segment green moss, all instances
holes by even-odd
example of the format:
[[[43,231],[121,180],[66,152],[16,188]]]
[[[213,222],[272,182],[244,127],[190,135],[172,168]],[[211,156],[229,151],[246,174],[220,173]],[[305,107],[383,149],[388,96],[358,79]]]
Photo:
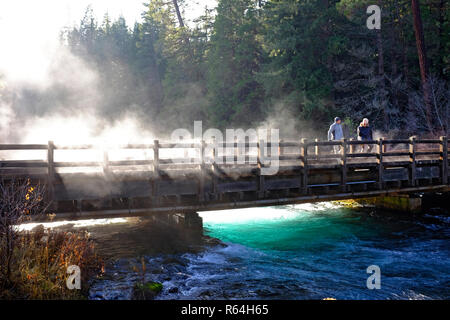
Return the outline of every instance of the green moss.
[[[150,282],[142,283],[140,282],[135,284],[135,288],[139,290],[147,290],[151,291],[155,293],[159,293],[162,289],[163,287],[161,283],[154,282]]]
[[[163,287],[161,283],[153,282],[148,282],[144,284],[144,285],[147,290],[150,290],[156,293],[159,293],[162,289]]]
[[[163,286],[161,283],[153,282],[148,282],[144,283],[140,282],[136,282],[134,286],[133,295],[133,299],[140,300],[152,300],[158,293],[162,291]]]

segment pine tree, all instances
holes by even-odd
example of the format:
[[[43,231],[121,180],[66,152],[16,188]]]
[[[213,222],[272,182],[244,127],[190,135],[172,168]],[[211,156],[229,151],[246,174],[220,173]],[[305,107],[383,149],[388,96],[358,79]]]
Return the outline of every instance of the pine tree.
[[[249,124],[263,118],[262,106],[264,98],[264,91],[262,85],[258,82],[257,77],[263,57],[262,45],[258,40],[258,35],[260,28],[257,11],[252,0],[222,0],[218,3],[216,19],[213,25],[213,30],[208,58],[208,88],[211,99],[211,104],[207,111],[213,125],[223,127],[232,123],[236,125]]]

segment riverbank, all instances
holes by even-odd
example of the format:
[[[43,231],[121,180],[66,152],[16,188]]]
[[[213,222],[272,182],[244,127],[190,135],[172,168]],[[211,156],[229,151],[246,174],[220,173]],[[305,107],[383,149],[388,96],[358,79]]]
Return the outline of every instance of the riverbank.
[[[164,224],[149,218],[133,218],[124,223],[105,226],[94,226],[89,228],[89,232],[95,235],[95,241],[99,251],[106,260],[105,273],[102,277],[95,280],[89,294],[89,299],[113,300],[122,299],[156,299],[161,295],[175,295],[179,292],[179,288],[170,284],[172,280],[185,278],[186,274],[183,270],[186,266],[187,261],[183,256],[187,254],[199,255],[214,247],[223,247],[227,246],[218,239],[205,235],[197,229],[188,228]],[[156,288],[156,290],[143,290],[145,286]]]
[[[399,213],[402,214],[409,214],[418,215],[429,212],[448,214],[450,213],[450,192],[428,192],[424,193],[417,193],[394,196],[386,196],[367,198],[343,200],[332,201],[331,203],[350,208],[376,208]]]
[[[175,257],[187,253],[198,254],[210,247],[223,245],[219,240],[203,235],[203,230],[197,226],[185,226],[181,223],[166,223],[162,216],[152,217],[107,219],[72,221],[63,222],[22,224],[17,231],[22,240],[17,252],[17,262],[13,266],[14,272],[14,290],[3,290],[0,299],[91,299],[96,297],[91,292],[91,284],[107,284],[110,279],[118,280],[125,274],[130,278],[126,299],[139,299],[139,295],[133,295],[132,288],[157,288],[157,294],[160,290],[160,277],[154,277],[154,273],[163,274],[151,261],[146,261],[143,257],[163,257],[164,264],[176,264],[182,261]],[[81,290],[68,290],[66,285],[67,269],[71,265],[79,265],[81,270]],[[120,275],[116,272],[117,264],[121,269]],[[120,286],[115,286],[114,290],[121,291]],[[149,299],[154,297],[145,295]],[[103,299],[109,299],[106,295]]]
[[[9,270],[3,270],[0,289],[0,299],[7,300],[27,300],[68,299],[72,300],[87,299],[91,280],[101,273],[103,268],[102,259],[97,255],[94,244],[87,232],[81,230],[69,232],[58,230],[50,230],[39,226],[30,231],[17,232],[12,255],[9,260]],[[68,271],[69,266],[76,266],[80,268],[80,290],[70,290],[66,282],[69,276]]]

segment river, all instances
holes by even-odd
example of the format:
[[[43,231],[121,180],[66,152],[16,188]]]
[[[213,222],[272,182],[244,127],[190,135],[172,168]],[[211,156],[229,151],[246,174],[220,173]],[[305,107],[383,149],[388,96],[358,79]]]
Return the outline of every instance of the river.
[[[219,239],[222,243],[189,242],[182,237],[172,234],[160,234],[164,228],[155,229],[143,228],[140,220],[103,226],[90,229],[92,236],[111,258],[104,278],[94,281],[90,290],[90,299],[130,299],[133,283],[143,277],[140,271],[143,258],[146,268],[145,279],[163,283],[163,290],[155,299],[321,299],[329,297],[340,299],[450,299],[450,217],[446,213],[431,210],[420,215],[392,213],[372,208],[351,208],[331,203],[320,203],[275,207],[243,209],[201,213],[205,235]],[[372,265],[379,266],[381,273],[381,288],[369,290],[366,283],[368,277],[367,268]]]

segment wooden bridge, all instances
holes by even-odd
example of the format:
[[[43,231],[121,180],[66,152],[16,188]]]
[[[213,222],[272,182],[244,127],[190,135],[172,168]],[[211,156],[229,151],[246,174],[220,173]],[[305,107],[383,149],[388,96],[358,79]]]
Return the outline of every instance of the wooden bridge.
[[[44,144],[0,145],[0,178],[5,181],[27,178],[36,183],[45,184],[47,197],[52,202],[51,211],[57,218],[70,219],[144,215],[158,212],[173,213],[293,204],[356,198],[384,195],[449,189],[448,165],[448,136],[433,140],[411,139],[363,141],[349,140],[331,141],[307,140],[273,143],[259,142],[229,143],[203,142],[191,143],[162,143],[156,140],[151,144],[129,144],[103,150],[93,145],[65,146],[56,145],[51,142]],[[93,161],[72,161],[76,159],[83,159],[86,152],[96,153],[100,158]],[[278,171],[272,175],[263,175],[263,169],[274,164],[278,165]],[[45,154],[41,160],[30,160],[30,154],[37,151]],[[363,144],[370,147],[370,151],[360,152]],[[113,159],[114,154],[122,155],[122,159]],[[27,160],[16,159],[21,155],[26,155]],[[340,146],[340,150],[335,154],[335,146]],[[272,158],[272,164],[266,163],[268,158]]]

